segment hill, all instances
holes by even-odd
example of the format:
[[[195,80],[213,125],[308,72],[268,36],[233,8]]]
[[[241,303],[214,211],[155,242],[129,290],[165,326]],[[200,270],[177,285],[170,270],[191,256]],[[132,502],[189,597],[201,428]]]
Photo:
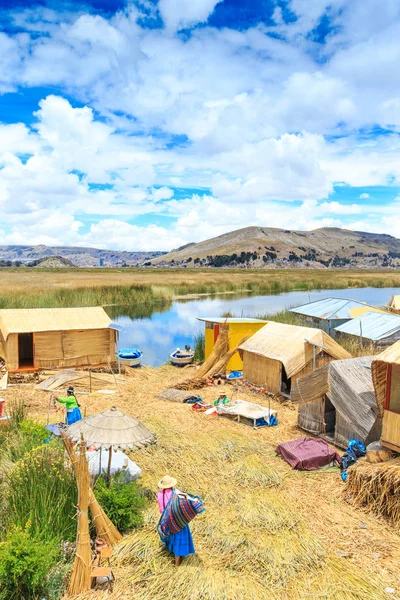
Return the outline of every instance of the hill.
[[[264,227],[247,227],[195,244],[189,244],[150,261],[153,266],[245,267],[249,268],[272,267],[280,268],[291,267],[310,267],[314,268],[343,267],[355,268],[400,267],[400,240],[389,235],[354,231],[337,228],[322,228],[311,231],[286,230]]]
[[[27,265],[28,266],[36,268],[63,268],[67,267],[72,268],[77,266],[71,261],[61,256],[52,256],[40,259],[39,259],[32,262]]]
[[[166,253],[160,252],[145,252],[104,250],[100,249],[83,247],[67,247],[63,246],[51,247],[44,245],[31,246],[17,245],[9,245],[7,246],[0,246],[0,265],[5,266],[10,266],[12,265],[3,264],[8,262],[26,264],[49,257],[61,257],[71,261],[73,266],[82,267],[94,267],[103,266],[107,267],[128,266],[138,266],[145,262],[160,256]]]

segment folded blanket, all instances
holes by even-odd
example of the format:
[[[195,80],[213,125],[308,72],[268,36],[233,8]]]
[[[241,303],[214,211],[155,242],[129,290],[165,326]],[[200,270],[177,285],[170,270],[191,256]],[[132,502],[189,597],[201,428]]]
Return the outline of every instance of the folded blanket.
[[[162,540],[166,539],[172,534],[178,533],[180,531],[199,514],[205,510],[202,500],[199,496],[192,496],[188,494],[180,492],[179,494],[175,493],[172,495],[161,516],[157,526],[157,530]]]

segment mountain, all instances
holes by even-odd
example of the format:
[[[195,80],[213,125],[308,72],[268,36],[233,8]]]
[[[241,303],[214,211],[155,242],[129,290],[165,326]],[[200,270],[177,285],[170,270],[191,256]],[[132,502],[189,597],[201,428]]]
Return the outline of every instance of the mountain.
[[[305,267],[321,268],[334,267],[373,268],[382,267],[400,267],[400,240],[389,235],[354,231],[337,228],[322,228],[311,231],[302,231],[278,229],[266,227],[246,227],[199,243],[187,245],[151,260],[151,266],[190,266],[274,268]]]
[[[0,246],[0,261],[7,261],[20,262],[24,264],[50,257],[61,257],[71,261],[72,265],[80,267],[94,267],[103,266],[107,267],[128,266],[138,266],[165,253],[161,252],[134,252],[118,251],[81,247],[67,247],[63,246],[53,247],[42,245],[34,246],[11,245],[7,246]]]

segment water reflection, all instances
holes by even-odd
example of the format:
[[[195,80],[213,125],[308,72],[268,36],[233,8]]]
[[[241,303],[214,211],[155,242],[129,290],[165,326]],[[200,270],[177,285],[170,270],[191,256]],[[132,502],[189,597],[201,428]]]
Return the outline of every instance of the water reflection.
[[[157,306],[107,307],[107,312],[113,320],[124,328],[120,335],[120,347],[139,347],[144,354],[143,363],[153,366],[157,366],[167,361],[171,352],[177,347],[182,347],[188,343],[193,344],[194,335],[203,330],[204,325],[195,317],[217,317],[228,311],[238,316],[264,316],[329,296],[348,298],[365,302],[375,306],[382,306],[387,304],[393,294],[400,293],[399,288],[358,288],[356,289],[312,291],[298,291],[268,296],[251,296],[223,295],[175,301],[169,305]]]

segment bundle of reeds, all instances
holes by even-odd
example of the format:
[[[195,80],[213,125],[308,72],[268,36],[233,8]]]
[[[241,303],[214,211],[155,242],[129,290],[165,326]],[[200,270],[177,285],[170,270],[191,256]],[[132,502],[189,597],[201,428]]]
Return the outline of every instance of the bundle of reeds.
[[[68,594],[72,595],[87,591],[91,586],[91,550],[89,530],[89,522],[88,513],[89,501],[90,479],[86,455],[86,443],[82,440],[80,444],[80,454],[76,470],[78,486],[78,514],[77,541],[76,552],[68,588]]]
[[[400,525],[400,458],[381,463],[374,464],[368,462],[360,461],[348,470],[348,479],[345,491],[347,499],[356,505],[364,508],[378,515],[386,518],[394,525]]]
[[[105,540],[108,546],[112,546],[122,539],[122,535],[118,531],[113,523],[107,516],[96,498],[91,486],[89,489],[89,507],[95,526],[97,536]],[[71,441],[64,432],[61,433],[66,450],[77,475],[78,473],[78,458],[76,454],[75,449]]]
[[[227,325],[222,325],[221,330],[214,347],[210,355],[205,361],[198,371],[196,371],[196,376],[193,378],[185,380],[173,387],[185,390],[198,389],[204,386],[207,378],[217,373],[223,373],[226,371],[226,367],[229,361],[238,350],[239,346],[246,341],[249,336],[244,336],[235,347],[229,350],[229,342],[228,329]]]

